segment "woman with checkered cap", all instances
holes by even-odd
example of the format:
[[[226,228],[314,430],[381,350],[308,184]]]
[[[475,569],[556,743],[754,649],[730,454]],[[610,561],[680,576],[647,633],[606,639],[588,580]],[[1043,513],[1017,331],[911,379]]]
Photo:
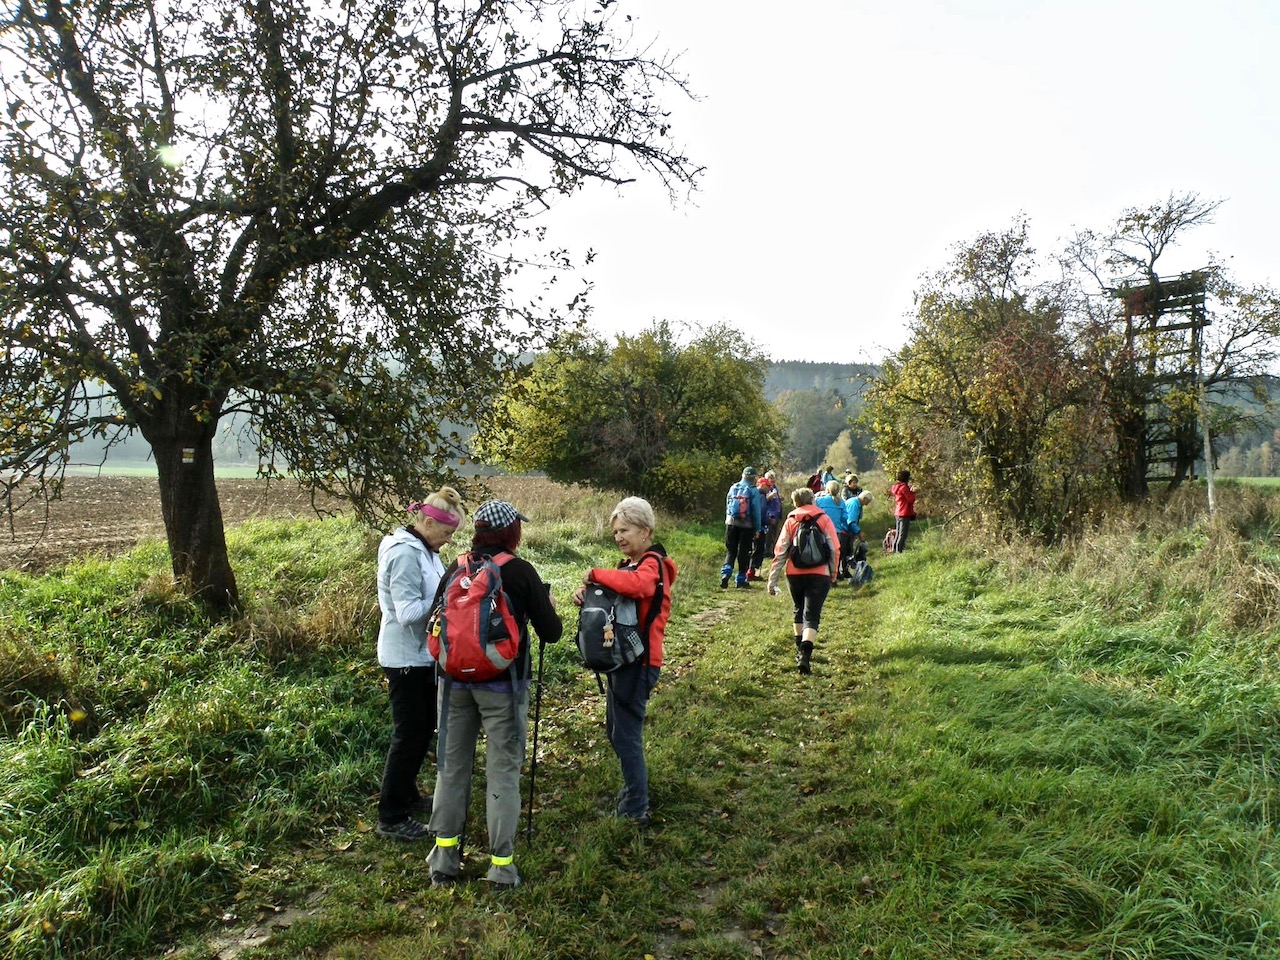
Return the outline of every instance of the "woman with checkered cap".
[[[531,666],[529,625],[542,643],[558,641],[563,628],[548,587],[530,563],[516,554],[526,519],[509,501],[489,500],[476,509],[471,552],[500,559],[502,554],[510,554],[500,565],[502,587],[521,633],[520,651],[509,669],[493,681],[465,682],[449,678],[440,699],[440,731],[439,762],[430,827],[437,840],[428,858],[433,886],[456,884],[461,872],[461,841],[477,743],[482,730],[486,738],[486,812],[491,861],[485,877],[495,890],[513,889],[522,881],[513,859],[520,814],[520,774],[525,757]],[[459,564],[456,560],[441,579],[442,588]]]

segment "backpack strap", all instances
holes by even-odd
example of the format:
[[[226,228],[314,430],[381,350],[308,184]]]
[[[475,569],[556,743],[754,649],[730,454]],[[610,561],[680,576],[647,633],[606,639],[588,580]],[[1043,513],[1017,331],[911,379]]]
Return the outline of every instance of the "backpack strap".
[[[648,551],[641,557],[651,555],[656,558],[658,569],[658,586],[654,594],[643,625],[642,635],[645,651],[645,663],[648,664],[650,633],[653,625],[661,609],[665,591],[665,570],[662,555],[652,551]]]

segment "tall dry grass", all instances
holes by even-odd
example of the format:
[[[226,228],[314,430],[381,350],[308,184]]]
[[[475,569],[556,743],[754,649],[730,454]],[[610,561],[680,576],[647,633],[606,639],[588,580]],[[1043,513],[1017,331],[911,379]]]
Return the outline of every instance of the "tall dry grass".
[[[1065,591],[1121,617],[1163,617],[1181,634],[1189,635],[1208,630],[1243,639],[1265,639],[1280,630],[1280,493],[1276,489],[1235,482],[1217,484],[1215,513],[1209,513],[1205,488],[1199,483],[1135,506],[1108,505],[1062,545],[1051,549],[1025,540],[1000,537],[979,521],[948,522],[941,533],[998,558],[1012,576],[1048,573],[1060,576]]]

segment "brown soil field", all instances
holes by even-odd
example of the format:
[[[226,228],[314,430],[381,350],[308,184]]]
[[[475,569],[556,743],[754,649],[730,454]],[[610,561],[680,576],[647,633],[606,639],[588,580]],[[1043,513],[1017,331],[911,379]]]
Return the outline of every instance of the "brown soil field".
[[[11,529],[7,524],[0,532],[0,569],[14,568],[37,573],[84,554],[117,555],[143,540],[164,538],[156,479],[149,477],[127,476],[71,476],[66,479],[61,500],[49,503],[47,513],[42,503],[29,504],[14,516]],[[294,518],[315,516],[309,494],[287,480],[269,483],[256,479],[218,479],[218,488],[225,522],[230,525],[255,517]],[[337,501],[322,501],[328,510],[341,509]]]
[[[143,539],[164,539],[156,479],[150,476],[67,476],[61,500],[48,504],[32,503],[16,514],[11,527],[0,520],[0,569],[18,569],[31,573],[43,572],[76,557],[93,554],[113,557],[130,549]],[[268,483],[259,479],[218,479],[217,484],[225,523],[230,526],[251,518],[311,518],[317,516],[308,493],[287,479]],[[470,510],[488,495],[511,499],[522,511],[536,518],[559,516],[586,492],[580,488],[561,486],[545,479],[521,477],[489,477],[479,486],[463,491]],[[343,513],[343,501],[324,498],[316,501],[328,513]]]

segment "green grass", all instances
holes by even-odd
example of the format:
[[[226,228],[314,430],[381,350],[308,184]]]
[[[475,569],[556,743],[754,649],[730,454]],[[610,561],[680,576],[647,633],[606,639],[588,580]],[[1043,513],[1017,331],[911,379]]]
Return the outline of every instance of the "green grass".
[[[857,594],[844,585],[828,602],[812,678],[795,673],[788,599],[718,588],[722,527],[684,526],[658,531],[680,568],[662,683],[651,705],[647,747],[659,823],[643,834],[605,815],[618,780],[594,680],[574,667],[569,640],[547,649],[533,842],[516,847],[526,887],[498,901],[484,893],[478,840],[458,891],[431,890],[422,848],[392,844],[370,833],[388,717],[374,658],[373,539],[347,520],[252,524],[233,531],[234,561],[249,608],[241,622],[212,624],[166,586],[164,550],[148,545],[111,564],[95,560],[40,579],[6,574],[0,580],[0,689],[7,733],[0,743],[0,906],[7,956],[113,958],[160,955],[211,959],[215,937],[292,906],[308,912],[244,958],[749,958],[1256,958],[1277,956],[1277,678],[1273,627],[1236,624],[1241,604],[1211,586],[1258,580],[1273,561],[1266,541],[1230,539],[1267,528],[1267,511],[1252,506],[1233,534],[1181,523],[1104,554],[1098,542],[1072,556],[983,556],[923,524],[907,554],[872,558],[877,578]],[[552,583],[562,610],[582,568],[612,555],[596,501],[531,524],[525,553]],[[868,532],[886,525],[878,503]]]

